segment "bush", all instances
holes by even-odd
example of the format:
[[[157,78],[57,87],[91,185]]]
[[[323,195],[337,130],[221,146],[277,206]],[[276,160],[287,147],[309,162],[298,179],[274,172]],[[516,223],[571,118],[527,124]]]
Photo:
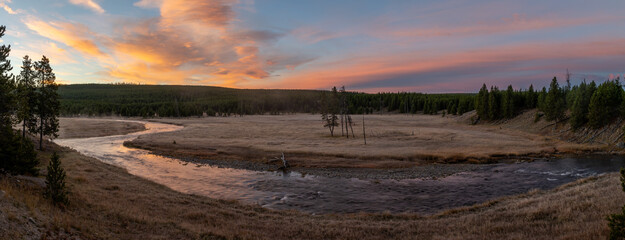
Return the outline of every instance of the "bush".
[[[68,199],[67,197],[68,193],[65,186],[65,173],[61,166],[61,163],[59,157],[55,151],[51,158],[50,164],[47,168],[48,172],[46,178],[46,188],[44,194],[44,196],[52,200],[55,204],[66,205],[68,204]]]
[[[538,122],[544,114],[539,112],[536,112],[534,118],[534,123]]]
[[[625,239],[625,206],[623,206],[620,213],[616,214],[612,214],[607,217],[608,224],[610,231],[609,239],[613,240],[620,239]],[[621,177],[620,175],[621,186],[623,191],[625,191],[625,170],[623,167],[620,171]]]
[[[13,174],[26,174],[37,175],[39,170],[35,167],[39,164],[32,142],[28,138],[23,138],[21,134],[15,134],[10,127],[2,127],[0,130],[0,169]]]

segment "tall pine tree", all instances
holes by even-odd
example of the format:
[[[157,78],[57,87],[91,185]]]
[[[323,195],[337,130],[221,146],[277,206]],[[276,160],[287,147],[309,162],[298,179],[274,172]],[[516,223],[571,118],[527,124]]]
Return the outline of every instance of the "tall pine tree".
[[[36,132],[37,119],[35,115],[37,111],[36,107],[37,105],[36,86],[35,80],[36,74],[32,65],[32,61],[29,56],[25,56],[22,63],[20,75],[17,78],[17,106],[18,106],[16,114],[17,119],[22,125],[22,136],[25,137],[26,131],[32,132]]]
[[[556,77],[554,77],[551,82],[548,93],[546,94],[543,107],[547,120],[551,120],[558,121],[564,118],[566,108],[566,104],[564,98],[563,90],[560,88]]]
[[[609,80],[601,84],[593,94],[590,100],[588,112],[588,122],[591,127],[595,128],[599,128],[611,122],[614,118],[618,116],[619,112],[618,110],[623,98],[623,90],[618,79],[612,81]]]
[[[488,102],[489,94],[487,86],[484,83],[478,94],[475,99],[475,108],[479,117],[483,119],[488,119]]]
[[[50,65],[48,57],[43,56],[42,60],[35,63],[35,69],[37,76],[37,106],[38,126],[37,126],[39,134],[39,149],[43,150],[43,136],[57,137],[58,127],[59,124],[58,119],[60,105],[59,98],[57,91],[58,87],[55,82],[56,78]]]
[[[579,86],[575,92],[575,99],[572,106],[571,113],[570,124],[573,129],[576,129],[582,126],[588,122],[588,107],[592,93],[588,91],[589,87],[584,80]]]

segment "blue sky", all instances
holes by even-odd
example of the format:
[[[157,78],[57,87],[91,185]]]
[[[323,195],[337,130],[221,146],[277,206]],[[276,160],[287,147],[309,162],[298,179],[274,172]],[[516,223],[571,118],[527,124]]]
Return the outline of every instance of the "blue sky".
[[[180,0],[0,0],[0,24],[8,27],[1,44],[12,45],[11,59],[17,73],[23,55],[39,60],[42,54],[50,58],[60,83],[90,83],[131,82],[149,84],[172,84],[211,85],[242,88],[286,88],[323,89],[345,85],[348,89],[362,91],[475,92],[483,84],[526,88],[531,84],[542,88],[554,75],[562,79],[567,68],[573,73],[573,84],[584,79],[600,81],[622,75],[625,71],[625,25],[625,1],[378,1]]]

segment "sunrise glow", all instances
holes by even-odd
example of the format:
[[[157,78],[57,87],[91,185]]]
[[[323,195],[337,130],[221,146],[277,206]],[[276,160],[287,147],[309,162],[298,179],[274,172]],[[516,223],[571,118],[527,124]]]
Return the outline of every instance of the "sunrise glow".
[[[563,77],[568,68],[573,74],[572,81],[578,83],[584,79],[601,81],[622,75],[625,70],[625,42],[623,1],[522,1],[394,1],[293,1],[213,0],[66,0],[46,1],[24,0],[0,0],[0,24],[8,26],[2,43],[12,45],[11,60],[17,67],[25,54],[37,60],[43,54],[49,57],[60,83],[100,83],[127,82],[147,84],[209,85],[240,88],[327,89],[336,85],[359,91],[476,92],[483,82],[489,85],[512,85],[516,88],[526,88],[531,84],[542,87],[554,76]]]

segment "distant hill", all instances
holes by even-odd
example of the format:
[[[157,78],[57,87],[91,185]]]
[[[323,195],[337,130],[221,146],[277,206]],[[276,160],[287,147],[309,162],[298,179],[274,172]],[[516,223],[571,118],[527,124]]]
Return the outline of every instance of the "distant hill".
[[[60,85],[58,91],[61,101],[61,114],[65,116],[106,116],[177,117],[200,116],[225,116],[235,114],[271,114],[294,113],[314,113],[319,112],[321,99],[327,91],[313,90],[277,90],[255,89],[237,89],[207,86],[108,84],[75,84],[73,85]],[[392,93],[370,94],[349,92],[344,94],[351,113],[371,113],[375,111],[403,112],[412,113],[429,109],[428,113],[435,113],[441,110],[453,110],[454,113],[472,110],[473,94],[431,94],[409,93]]]
[[[147,117],[154,116],[180,117],[225,114],[249,114],[295,112],[315,112],[322,91],[312,90],[263,90],[257,89],[253,90],[203,86],[153,85],[76,84],[59,86],[59,91],[62,107],[61,114],[66,115],[106,115],[139,116]]]

